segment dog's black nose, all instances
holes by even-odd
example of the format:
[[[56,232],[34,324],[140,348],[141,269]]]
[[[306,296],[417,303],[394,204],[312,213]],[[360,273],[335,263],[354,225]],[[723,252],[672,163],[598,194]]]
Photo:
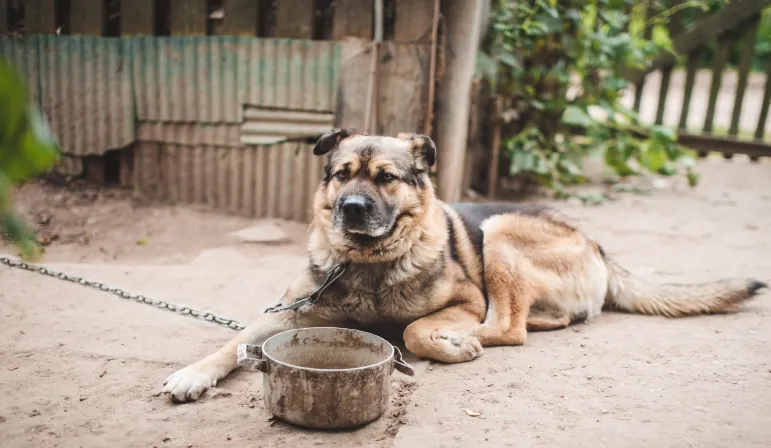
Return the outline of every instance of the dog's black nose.
[[[346,221],[347,222],[353,224],[360,224],[364,222],[369,208],[366,198],[357,195],[355,196],[351,196],[344,198],[341,202],[341,210]]]

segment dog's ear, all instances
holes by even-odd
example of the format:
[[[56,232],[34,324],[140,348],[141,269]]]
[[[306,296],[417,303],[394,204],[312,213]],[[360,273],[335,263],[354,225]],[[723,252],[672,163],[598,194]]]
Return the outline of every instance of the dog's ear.
[[[436,161],[436,154],[437,152],[435,144],[431,138],[425,135],[415,134],[410,134],[401,133],[397,137],[401,139],[409,140],[411,144],[411,150],[414,157],[415,157],[418,168],[424,169],[433,166]]]
[[[344,139],[352,135],[352,132],[346,129],[333,129],[320,137],[313,149],[313,154],[318,156],[326,154],[332,150]]]

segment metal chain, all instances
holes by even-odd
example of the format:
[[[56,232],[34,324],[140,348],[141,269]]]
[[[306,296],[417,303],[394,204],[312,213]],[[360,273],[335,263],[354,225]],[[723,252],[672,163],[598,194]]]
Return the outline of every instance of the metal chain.
[[[266,309],[264,313],[274,313],[286,311],[295,311],[306,305],[312,305],[318,301],[323,293],[329,286],[340,278],[345,272],[347,268],[347,263],[341,263],[336,265],[335,265],[329,270],[326,278],[322,284],[312,293],[305,297],[296,299],[291,303],[286,305],[280,301],[280,302],[273,306]]]
[[[181,315],[193,317],[238,331],[242,330],[246,327],[236,320],[216,315],[212,313],[199,310],[186,306],[174,304],[166,301],[154,299],[141,294],[131,294],[119,288],[112,287],[102,283],[88,280],[82,277],[75,276],[60,272],[54,271],[45,267],[29,264],[22,261],[18,261],[5,257],[0,257],[0,264],[11,267],[38,273],[66,281],[89,287],[112,294],[121,298],[136,301],[136,302],[153,306],[157,308],[173,312]]]

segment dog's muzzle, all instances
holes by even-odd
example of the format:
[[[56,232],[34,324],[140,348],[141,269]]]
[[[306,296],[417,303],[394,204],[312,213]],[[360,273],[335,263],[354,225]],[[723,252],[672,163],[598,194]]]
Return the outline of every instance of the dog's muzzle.
[[[369,221],[374,205],[372,201],[364,196],[360,195],[350,195],[339,200],[338,207],[343,219],[343,223],[346,228],[361,228],[366,227]]]

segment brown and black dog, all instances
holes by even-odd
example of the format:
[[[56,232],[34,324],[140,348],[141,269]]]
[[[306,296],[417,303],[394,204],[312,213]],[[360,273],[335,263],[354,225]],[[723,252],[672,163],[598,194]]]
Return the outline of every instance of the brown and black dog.
[[[281,301],[287,304],[316,290],[334,265],[347,263],[347,271],[327,289],[319,301],[293,311],[264,313],[220,350],[168,377],[163,390],[177,401],[193,400],[236,368],[236,346],[241,343],[258,344],[280,331],[313,326],[369,327],[389,323],[403,326],[405,346],[416,355],[447,363],[470,361],[481,355],[484,346],[525,344],[528,331],[558,329],[599,315],[604,308],[672,317],[733,311],[767,285],[754,279],[725,280],[699,285],[655,285],[639,281],[607,257],[599,246],[559,214],[545,207],[504,204],[446,204],[437,199],[427,171],[436,160],[436,148],[430,138],[421,135],[373,136],[337,129],[320,137],[313,154],[327,156],[325,175],[314,197],[314,215],[309,234],[309,263],[304,272],[286,291]]]

